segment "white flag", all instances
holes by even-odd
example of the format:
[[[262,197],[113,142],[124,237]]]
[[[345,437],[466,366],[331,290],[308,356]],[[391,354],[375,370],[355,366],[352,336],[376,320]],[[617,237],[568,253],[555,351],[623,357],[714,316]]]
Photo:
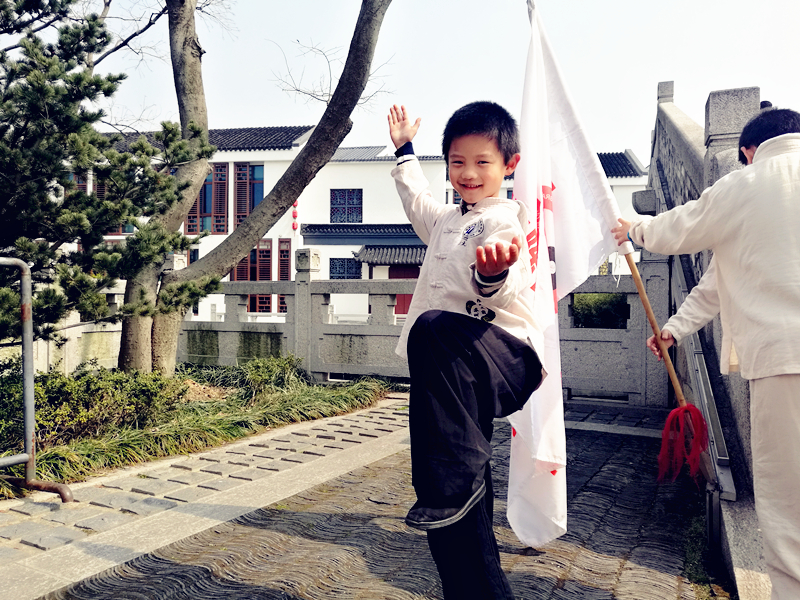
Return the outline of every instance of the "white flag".
[[[514,195],[528,208],[530,224],[528,238],[535,284],[532,291],[536,317],[545,333],[543,363],[549,375],[522,410],[508,417],[513,427],[508,496],[508,518],[514,532],[523,543],[533,546],[544,544],[566,532],[566,454],[557,312],[557,301],[579,286],[618,248],[610,231],[617,223],[620,212],[596,153],[591,149],[562,80],[533,1],[527,0],[532,30],[526,69],[520,125],[521,161],[515,173]],[[627,254],[633,248],[627,243],[620,251]]]

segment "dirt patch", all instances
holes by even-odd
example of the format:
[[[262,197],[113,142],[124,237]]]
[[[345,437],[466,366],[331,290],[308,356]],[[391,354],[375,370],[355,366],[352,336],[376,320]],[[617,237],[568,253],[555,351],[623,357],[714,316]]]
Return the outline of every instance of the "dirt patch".
[[[188,388],[184,398],[184,402],[193,402],[215,400],[223,400],[230,395],[237,391],[232,388],[226,388],[200,384],[190,379],[184,381]]]

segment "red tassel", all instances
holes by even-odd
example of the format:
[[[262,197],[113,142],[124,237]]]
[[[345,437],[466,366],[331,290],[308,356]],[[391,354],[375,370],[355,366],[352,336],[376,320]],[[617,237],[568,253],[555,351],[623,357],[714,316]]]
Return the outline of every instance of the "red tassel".
[[[709,441],[707,425],[700,411],[694,405],[688,404],[684,407],[680,407],[671,411],[667,419],[662,435],[662,444],[658,459],[659,467],[658,481],[662,482],[667,480],[674,481],[677,477],[684,463],[688,464],[690,476],[696,477],[699,471],[701,454],[707,449]],[[687,453],[687,427],[691,438],[691,446]]]

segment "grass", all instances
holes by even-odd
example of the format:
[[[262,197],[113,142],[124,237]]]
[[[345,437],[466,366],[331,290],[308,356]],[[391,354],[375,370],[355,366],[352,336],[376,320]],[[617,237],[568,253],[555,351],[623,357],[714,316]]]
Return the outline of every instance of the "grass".
[[[724,591],[722,587],[714,583],[715,579],[713,571],[711,574],[706,568],[710,565],[709,558],[709,551],[707,541],[705,517],[701,516],[695,516],[685,531],[685,552],[684,575],[691,583],[696,596],[697,600],[712,600],[717,597],[732,600],[738,600],[738,595],[734,592],[730,594]],[[733,585],[726,581],[726,588],[733,589]]]
[[[241,367],[208,368],[182,368],[176,376],[180,379],[190,378],[198,384],[223,388],[228,392],[218,399],[185,399],[157,417],[155,425],[139,428],[124,426],[97,436],[83,438],[43,448],[37,454],[37,478],[62,483],[77,482],[112,469],[207,449],[282,425],[338,415],[373,405],[389,391],[387,383],[373,379],[363,379],[344,385],[312,385],[299,368],[299,361],[290,358],[256,361]],[[0,497],[15,497],[24,493],[0,479]],[[8,468],[10,474],[21,477],[24,472],[24,465]],[[19,450],[8,450],[5,455],[14,454]]]

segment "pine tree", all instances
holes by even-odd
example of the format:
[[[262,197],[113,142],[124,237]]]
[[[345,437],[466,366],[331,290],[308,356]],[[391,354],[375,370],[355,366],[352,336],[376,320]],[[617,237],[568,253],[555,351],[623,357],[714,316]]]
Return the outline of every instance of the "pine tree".
[[[108,45],[109,37],[104,25],[95,14],[77,22],[67,18],[74,0],[0,0],[0,67],[0,255],[22,259],[31,265],[34,284],[33,318],[36,338],[60,340],[56,325],[71,311],[78,311],[83,322],[112,321],[127,315],[153,314],[154,302],[143,298],[131,300],[118,312],[111,315],[105,295],[118,279],[134,278],[139,271],[163,260],[166,253],[185,251],[192,240],[150,218],[168,211],[189,184],[179,184],[171,174],[177,166],[212,154],[205,133],[192,125],[190,139],[183,139],[179,125],[165,123],[151,144],[143,136],[121,153],[115,149],[120,137],[100,134],[94,127],[102,117],[102,112],[91,108],[93,101],[113,94],[125,75],[94,75],[90,58]],[[10,269],[0,269],[0,340],[20,337],[18,274]],[[172,304],[190,303],[216,288],[219,278],[208,278],[171,300]],[[124,245],[110,246],[103,241],[104,235],[129,224],[136,229]],[[82,182],[93,181],[91,193]]]

